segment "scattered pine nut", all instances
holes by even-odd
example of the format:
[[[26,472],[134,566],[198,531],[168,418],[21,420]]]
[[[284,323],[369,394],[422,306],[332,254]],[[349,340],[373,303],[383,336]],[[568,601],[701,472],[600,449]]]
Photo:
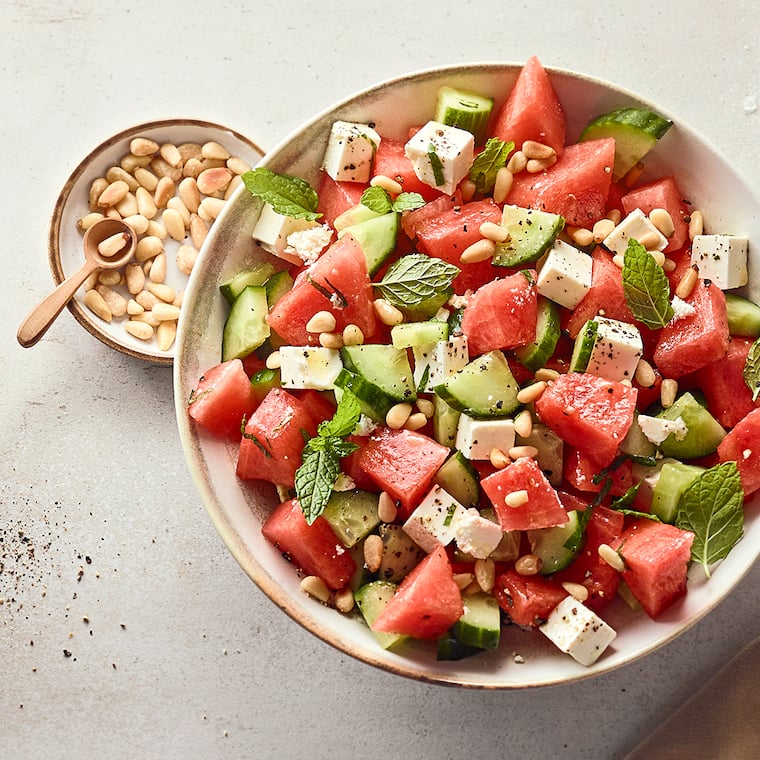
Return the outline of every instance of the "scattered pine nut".
[[[564,581],[561,585],[568,594],[578,601],[582,603],[588,599],[589,593],[588,588],[582,584],[568,581]]]
[[[490,221],[486,221],[480,225],[479,232],[483,237],[496,243],[502,243],[507,241],[510,236],[508,230],[501,225]]]
[[[319,342],[322,347],[336,350],[340,350],[344,345],[342,335],[341,333],[327,332],[323,332],[319,334]]]
[[[598,553],[601,559],[611,567],[619,572],[623,572],[626,568],[625,563],[619,553],[608,544],[603,543],[598,546]]]
[[[678,384],[676,380],[671,378],[667,378],[662,381],[660,391],[662,407],[667,408],[673,405],[678,391]]]
[[[373,306],[378,317],[382,323],[388,326],[392,326],[403,322],[403,315],[401,311],[384,298],[374,299]]]
[[[622,269],[624,265],[624,253],[618,253],[613,256],[612,261],[618,268]]]
[[[512,187],[514,174],[508,167],[501,167],[497,172],[494,185],[493,194],[494,203],[500,204],[505,201]]]
[[[542,565],[540,558],[532,554],[526,554],[516,560],[514,568],[519,575],[526,576],[531,576],[539,573]]]
[[[598,244],[608,237],[616,225],[611,219],[605,218],[596,222],[592,228],[593,242]]]
[[[648,215],[650,221],[667,239],[674,235],[675,229],[673,220],[670,214],[666,209],[657,207],[651,210]]]
[[[555,149],[548,145],[532,140],[526,140],[522,145],[522,153],[529,159],[537,159],[541,160],[556,157],[556,153]]]
[[[492,466],[493,466],[497,469],[502,469],[509,465],[511,460],[510,459],[506,452],[497,447],[494,448],[489,451],[489,460]]]
[[[536,447],[528,445],[520,445],[512,447],[508,452],[510,459],[514,460],[525,457],[530,458],[535,458],[538,454],[538,450]]]
[[[505,504],[510,507],[517,508],[527,503],[529,499],[528,490],[522,489],[521,490],[510,492],[505,497]]]
[[[94,289],[90,289],[85,291],[84,302],[88,309],[101,319],[108,323],[112,321],[113,316],[107,304],[101,295]]]
[[[493,559],[487,558],[485,559],[476,559],[474,566],[474,570],[475,578],[481,590],[489,594],[493,589],[495,582],[495,564]]]
[[[528,161],[527,156],[520,150],[513,152],[508,161],[506,167],[509,172],[513,174],[519,173],[525,169]]]
[[[318,600],[324,603],[328,602],[330,598],[330,592],[323,580],[316,575],[305,576],[301,581],[300,586],[301,591]]]
[[[466,589],[472,584],[475,579],[474,573],[467,572],[463,572],[454,574],[453,578],[460,591],[464,591]]]
[[[361,345],[364,341],[364,336],[361,330],[357,325],[349,324],[344,328],[342,336],[344,345],[348,346],[353,345]]]
[[[594,235],[592,231],[581,227],[567,227],[567,233],[571,240],[577,245],[581,247],[586,247],[590,245],[594,242]]]
[[[691,211],[688,230],[689,238],[692,242],[696,236],[703,234],[704,228],[704,220],[702,212],[698,210]]]
[[[384,551],[384,546],[382,538],[376,534],[370,534],[364,541],[363,549],[364,561],[367,568],[372,573],[377,572],[381,565]]]
[[[156,328],[156,339],[159,350],[166,351],[172,346],[176,337],[177,329],[177,320],[162,320]]]
[[[434,403],[430,400],[425,398],[418,398],[416,401],[416,405],[419,411],[428,419],[432,418],[435,413],[435,407]]]
[[[560,375],[559,371],[549,368],[541,368],[534,373],[534,379],[539,382],[542,381],[547,383],[557,379]]]
[[[421,412],[417,412],[409,415],[403,427],[408,430],[419,430],[427,424],[428,419],[426,415]]]
[[[339,612],[348,613],[354,608],[354,598],[353,593],[350,588],[346,587],[336,592],[334,600],[335,607]]]
[[[514,425],[515,433],[522,438],[526,438],[531,435],[533,428],[533,420],[532,415],[529,409],[524,409],[514,418]]]
[[[640,236],[638,239],[639,244],[648,250],[656,248],[660,242],[660,238],[654,231],[650,230]]]
[[[383,491],[379,496],[378,507],[378,515],[383,522],[388,523],[392,523],[396,518],[398,510],[394,500],[387,492]]]
[[[153,337],[154,331],[153,327],[145,322],[132,319],[124,323],[124,329],[131,335],[139,340],[145,341],[149,340]]]
[[[544,159],[536,159],[534,158],[528,159],[526,166],[526,172],[533,174],[544,171],[556,163],[557,159],[557,155],[556,154]]]
[[[410,403],[401,402],[403,403],[398,403],[391,407],[386,415],[385,421],[388,428],[397,430],[403,428],[410,416],[412,411],[412,407]]]
[[[697,267],[692,265],[686,271],[679,282],[675,290],[675,295],[682,299],[686,299],[690,296],[697,284],[699,279],[699,275]]]
[[[648,388],[653,387],[656,382],[656,374],[652,366],[647,360],[642,358],[638,362],[634,376],[637,383],[642,387]]]
[[[330,332],[334,330],[336,326],[336,320],[333,313],[325,310],[316,312],[306,324],[306,328],[307,332],[313,333]]]
[[[465,264],[482,262],[492,258],[496,251],[496,246],[493,240],[482,238],[469,246],[463,251],[460,257],[460,261]]]
[[[608,211],[605,218],[611,220],[615,226],[621,222],[622,216],[620,209],[614,208]]]
[[[399,195],[403,190],[402,185],[390,177],[383,175],[374,175],[370,181],[370,185],[374,187],[380,187],[393,196]]]
[[[110,236],[99,243],[97,247],[100,254],[105,257],[111,257],[117,254],[125,248],[131,240],[131,236],[126,232],[121,232]]]
[[[676,262],[671,259],[666,258],[663,264],[663,269],[667,272],[673,272],[676,268]]]
[[[274,351],[268,355],[265,361],[266,367],[273,370],[281,368],[281,356],[279,351]]]
[[[518,402],[522,404],[528,404],[538,399],[546,389],[547,385],[546,381],[542,380],[538,380],[522,389],[518,392],[516,397]]]

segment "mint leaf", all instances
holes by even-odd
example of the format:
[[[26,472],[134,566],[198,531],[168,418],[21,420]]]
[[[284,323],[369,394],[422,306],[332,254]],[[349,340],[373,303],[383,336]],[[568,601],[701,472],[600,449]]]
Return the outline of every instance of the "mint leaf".
[[[675,524],[680,528],[694,532],[695,536],[691,552],[692,558],[702,564],[706,575],[710,577],[709,566],[726,556],[743,535],[743,509],[744,495],[737,465],[734,461],[727,461],[705,471],[685,489],[679,501]]]
[[[258,167],[243,174],[242,179],[246,187],[252,195],[271,205],[277,213],[295,218],[303,218],[312,221],[323,215],[316,212],[318,201],[318,195],[306,181],[297,177],[281,174],[277,174],[264,167]]]
[[[318,436],[324,437],[331,436],[343,437],[350,434],[354,429],[359,420],[361,413],[361,404],[355,395],[350,391],[344,389],[336,410],[331,420],[321,422],[318,428]]]
[[[514,142],[505,142],[497,138],[489,138],[481,152],[475,157],[469,173],[469,178],[475,185],[477,194],[485,195],[493,190],[498,171],[506,165],[508,157],[514,148]]]
[[[624,263],[622,273],[625,299],[635,319],[653,329],[662,328],[670,321],[674,314],[670,301],[670,288],[668,279],[662,267],[657,264],[650,253],[634,239],[629,239],[627,248],[624,255]]]
[[[760,393],[760,339],[757,339],[751,346],[747,356],[743,370],[743,377],[752,394],[752,400],[755,401]]]
[[[441,160],[436,151],[435,145],[431,142],[428,148],[428,157],[430,161],[436,187],[445,184],[445,179]]]
[[[389,302],[398,307],[407,307],[417,305],[448,289],[460,271],[457,267],[442,260],[419,253],[414,253],[403,257],[391,266],[381,281],[375,285]]]
[[[393,203],[390,195],[384,188],[377,186],[370,186],[361,194],[360,203],[379,214],[386,214],[393,210]]]
[[[425,205],[425,200],[419,193],[413,192],[401,192],[393,202],[393,210],[399,212],[415,210]]]

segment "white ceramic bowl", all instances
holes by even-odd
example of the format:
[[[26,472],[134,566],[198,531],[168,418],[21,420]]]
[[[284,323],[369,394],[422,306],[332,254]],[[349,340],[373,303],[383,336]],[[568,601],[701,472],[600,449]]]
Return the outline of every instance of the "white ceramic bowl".
[[[257,206],[245,189],[234,196],[205,244],[200,267],[192,274],[179,331],[175,369],[175,398],[179,429],[188,464],[214,524],[238,562],[266,594],[294,620],[335,647],[367,663],[407,677],[468,687],[511,688],[553,684],[587,678],[608,671],[649,653],[680,634],[714,608],[748,570],[760,552],[760,510],[748,509],[745,536],[705,583],[701,567],[692,567],[688,594],[655,622],[616,600],[605,611],[605,617],[619,633],[615,641],[594,666],[586,668],[560,652],[539,633],[529,634],[512,625],[503,629],[501,649],[456,662],[437,662],[430,644],[413,645],[399,652],[381,650],[366,626],[314,601],[299,590],[299,579],[293,567],[260,534],[261,523],[276,501],[274,489],[265,484],[242,482],[235,478],[236,448],[214,440],[187,422],[186,402],[201,373],[220,360],[221,335],[226,309],[217,287],[220,282],[259,259],[251,237]],[[547,69],[568,115],[567,143],[574,141],[590,118],[623,105],[643,105],[674,119],[674,126],[647,160],[647,178],[674,172],[683,193],[702,211],[712,230],[745,234],[753,241],[760,239],[760,202],[717,151],[666,109],[607,83],[567,71]],[[376,122],[380,134],[403,139],[409,125],[426,122],[432,113],[438,88],[445,83],[494,96],[499,106],[514,83],[520,67],[504,63],[445,67],[416,73],[374,86],[323,111],[277,145],[261,162],[274,171],[306,177],[315,186],[331,123],[336,119]],[[750,296],[760,299],[760,266],[751,271]]]
[[[230,129],[211,122],[188,119],[169,119],[135,125],[112,136],[92,150],[77,166],[61,190],[54,209],[49,232],[49,262],[56,285],[77,270],[83,264],[82,233],[77,227],[77,221],[90,212],[88,200],[90,186],[95,179],[104,176],[110,167],[118,166],[121,159],[128,154],[130,141],[137,136],[147,137],[160,145],[167,143],[180,144],[190,142],[202,144],[211,141],[217,141],[226,147],[233,156],[239,156],[253,167],[264,153],[253,141]],[[168,350],[161,350],[155,340],[143,341],[132,336],[124,328],[125,318],[115,318],[109,323],[99,318],[84,305],[84,288],[80,289],[67,306],[77,321],[90,333],[107,345],[123,353],[158,364],[172,364],[174,357],[174,345]],[[166,283],[176,290],[185,290],[188,278],[176,266],[176,252],[180,244],[168,237],[164,242],[167,258],[167,272]],[[122,295],[129,295],[122,288]]]

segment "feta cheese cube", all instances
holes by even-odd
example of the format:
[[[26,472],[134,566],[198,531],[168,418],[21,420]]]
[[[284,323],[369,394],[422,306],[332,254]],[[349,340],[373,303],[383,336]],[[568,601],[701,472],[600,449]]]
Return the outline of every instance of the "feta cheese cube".
[[[343,367],[339,351],[330,348],[309,346],[282,346],[279,350],[281,361],[280,373],[282,388],[328,390],[333,388],[334,382]]]
[[[434,485],[402,526],[404,531],[424,550],[429,553],[436,549],[440,545],[447,546],[455,537],[455,521],[465,513],[465,507],[452,496],[438,485]]]
[[[631,211],[610,233],[602,242],[603,246],[617,254],[624,254],[628,244],[629,239],[638,239],[651,234],[657,236],[659,242],[655,249],[662,251],[667,247],[668,240],[639,208]],[[648,246],[648,250],[652,250],[652,246]]]
[[[414,378],[415,386],[422,392],[431,392],[435,386],[441,384],[450,376],[465,366],[469,360],[467,336],[461,335],[427,346],[416,347],[412,348],[414,361]]]
[[[643,434],[648,440],[656,445],[661,444],[669,435],[674,434],[677,441],[683,440],[688,433],[688,429],[682,417],[680,416],[673,420],[639,414],[637,418],[638,424]]]
[[[454,538],[460,550],[477,559],[485,559],[495,550],[502,540],[503,532],[499,524],[480,515],[477,509],[471,508],[456,514],[454,521]]]
[[[405,144],[405,153],[412,163],[416,176],[423,182],[447,194],[452,193],[462,179],[468,175],[474,156],[474,137],[469,131],[434,121],[429,121]]]
[[[370,125],[339,120],[332,125],[323,161],[323,167],[327,174],[336,181],[367,183],[370,179],[375,152],[381,141],[380,136]]]
[[[622,321],[599,317],[595,317],[598,327],[594,343],[585,372],[592,374],[614,381],[620,381],[626,379],[632,379],[639,361],[643,353],[643,344],[640,332],[634,325]]]
[[[562,651],[570,655],[582,665],[589,666],[594,663],[616,637],[616,631],[590,609],[569,595],[553,609],[546,622],[539,629]]]
[[[691,256],[691,263],[697,265],[700,278],[711,280],[721,289],[730,289],[740,287],[747,284],[748,280],[747,260],[748,254],[748,238],[731,235],[696,235],[693,241]]]
[[[546,257],[537,278],[537,290],[543,296],[569,309],[574,309],[590,289],[592,280],[592,259],[588,254],[561,240],[556,240]]]
[[[487,460],[492,449],[497,448],[505,452],[509,451],[515,444],[515,435],[514,422],[511,418],[488,419],[476,419],[462,412],[459,419],[455,446],[470,460]]]
[[[304,263],[295,251],[288,251],[288,237],[294,233],[320,226],[316,221],[310,221],[306,219],[287,216],[276,212],[271,204],[265,203],[251,235],[268,252],[289,262],[300,266]]]

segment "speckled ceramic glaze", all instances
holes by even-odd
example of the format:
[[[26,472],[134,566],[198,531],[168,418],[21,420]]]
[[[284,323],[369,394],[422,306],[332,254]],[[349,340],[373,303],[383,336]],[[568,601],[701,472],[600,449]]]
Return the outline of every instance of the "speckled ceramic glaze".
[[[222,280],[261,259],[250,236],[260,207],[244,189],[237,192],[214,227],[189,284],[178,335],[175,368],[175,402],[180,433],[188,464],[213,522],[236,559],[261,589],[296,622],[341,650],[369,664],[403,676],[470,687],[513,688],[554,684],[587,678],[631,662],[670,641],[710,611],[727,595],[756,559],[760,546],[760,520],[756,509],[749,508],[744,538],[706,582],[700,566],[691,568],[689,593],[655,622],[628,608],[618,599],[605,610],[605,618],[618,632],[617,638],[596,664],[587,669],[556,650],[540,633],[529,634],[514,626],[503,628],[501,649],[457,662],[436,662],[434,647],[413,644],[397,651],[382,651],[364,623],[319,604],[300,591],[298,574],[261,535],[261,522],[277,501],[272,486],[241,482],[235,478],[236,448],[216,441],[189,424],[185,405],[202,371],[218,362],[226,307],[217,287]],[[710,230],[744,234],[754,241],[760,239],[760,202],[717,151],[666,109],[606,83],[566,71],[548,69],[568,116],[567,142],[573,142],[590,118],[622,105],[646,105],[673,119],[675,125],[648,159],[646,179],[674,172],[684,195],[703,211]],[[494,96],[498,108],[515,80],[520,66],[501,64],[478,64],[423,71],[377,85],[322,112],[275,147],[261,162],[276,172],[294,174],[316,182],[329,130],[334,119],[374,122],[382,135],[403,139],[410,125],[426,122],[432,113],[438,88],[445,83]],[[760,296],[760,276],[755,268],[748,291],[757,300]],[[236,612],[255,616],[253,610]]]

